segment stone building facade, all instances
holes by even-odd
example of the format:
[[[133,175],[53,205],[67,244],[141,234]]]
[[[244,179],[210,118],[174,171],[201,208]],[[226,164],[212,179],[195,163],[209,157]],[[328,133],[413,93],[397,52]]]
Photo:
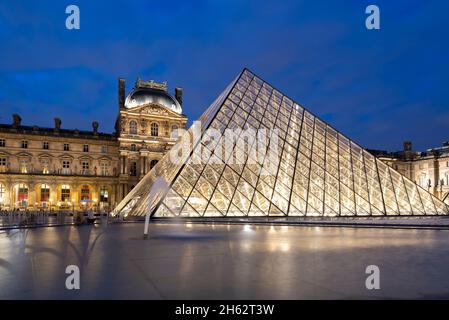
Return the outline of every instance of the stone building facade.
[[[374,155],[422,187],[427,190],[440,199],[449,204],[449,142],[444,142],[441,147],[432,148],[422,152],[413,151],[412,142],[406,140],[403,150],[398,152],[389,152],[378,150],[368,150]]]
[[[99,209],[110,210],[119,202],[176,142],[178,129],[184,129],[187,119],[182,110],[182,88],[176,88],[174,97],[168,93],[166,83],[137,80],[133,89],[125,96],[125,80],[118,79],[118,112],[115,132],[111,134],[98,132],[99,122],[93,122],[91,131],[70,130],[62,128],[60,118],[54,119],[54,128],[44,128],[23,125],[20,115],[14,114],[12,124],[0,124],[0,210],[16,209],[41,210],[82,210],[89,207]]]

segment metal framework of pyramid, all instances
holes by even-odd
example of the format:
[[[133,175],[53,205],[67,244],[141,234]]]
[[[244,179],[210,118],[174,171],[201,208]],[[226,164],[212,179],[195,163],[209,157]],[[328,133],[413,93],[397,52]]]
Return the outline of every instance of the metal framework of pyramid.
[[[155,217],[250,217],[273,216],[350,216],[445,215],[449,213],[449,207],[431,194],[375,157],[367,151],[245,68],[241,73],[212,104],[201,117],[201,137],[198,141],[190,140],[188,152],[180,162],[175,163],[170,159],[178,150],[174,147],[139,183],[115,209],[114,214],[141,216],[149,212]],[[255,143],[242,150],[237,149],[242,145],[237,141],[230,147],[244,155],[237,164],[216,155],[224,149],[220,142],[225,136],[225,129],[240,129],[277,131],[277,139],[268,139],[269,143],[277,143],[278,156],[274,158],[254,151]],[[150,196],[150,190],[157,177],[163,177],[166,186]],[[196,128],[194,124],[180,139],[191,138]],[[209,128],[213,128],[222,135],[213,139],[207,133]]]

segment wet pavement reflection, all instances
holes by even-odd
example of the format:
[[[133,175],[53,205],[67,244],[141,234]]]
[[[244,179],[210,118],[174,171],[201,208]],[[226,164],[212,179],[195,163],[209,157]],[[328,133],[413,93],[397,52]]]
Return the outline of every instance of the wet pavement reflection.
[[[0,233],[0,299],[45,299],[237,299],[335,299],[410,298],[414,299],[449,298],[449,231],[408,229],[287,226],[263,225],[161,224],[151,223],[149,240],[143,240],[143,223],[105,225],[52,227],[44,228],[5,230]],[[66,290],[66,265],[78,265],[81,273],[81,290]],[[365,270],[368,265],[377,265],[380,269],[380,290],[367,290],[365,286],[366,275]]]

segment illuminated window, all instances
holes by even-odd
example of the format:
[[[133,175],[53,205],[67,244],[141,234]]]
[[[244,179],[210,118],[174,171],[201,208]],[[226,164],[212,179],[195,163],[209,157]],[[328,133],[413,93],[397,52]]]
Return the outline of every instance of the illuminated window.
[[[129,124],[129,133],[132,134],[137,134],[137,122],[133,120],[133,122],[132,120]]]
[[[49,174],[49,166],[50,162],[49,159],[42,159],[41,161],[42,169],[42,173],[45,174]]]
[[[2,157],[1,159],[0,157],[0,172],[6,172],[7,170],[7,158]]]
[[[89,200],[90,198],[90,190],[88,185],[83,185],[81,189],[81,200]]]
[[[48,202],[50,198],[50,189],[49,185],[45,184],[42,184],[41,187],[41,202]]]
[[[61,201],[65,202],[69,202],[70,200],[70,186],[68,185],[62,185],[61,188]]]
[[[20,172],[23,173],[28,173],[28,162],[29,164],[28,160],[22,159],[24,160],[20,160]]]
[[[18,189],[18,200],[22,206],[26,206],[26,204],[28,200],[28,186],[25,184],[19,184]]]
[[[151,136],[158,136],[158,124],[156,123],[152,123],[151,126]]]
[[[100,190],[100,202],[108,202],[108,191],[106,187],[104,186],[102,186]]]

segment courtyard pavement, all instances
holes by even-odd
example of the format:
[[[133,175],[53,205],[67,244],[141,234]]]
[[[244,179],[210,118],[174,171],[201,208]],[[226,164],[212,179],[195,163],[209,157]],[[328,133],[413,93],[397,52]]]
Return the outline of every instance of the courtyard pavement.
[[[376,299],[380,298],[449,299],[449,230],[434,230],[305,226],[190,224],[151,223],[149,240],[143,240],[143,223],[49,227],[5,230],[0,231],[0,299],[265,299]],[[81,273],[81,290],[66,290],[65,283],[67,275],[65,271],[68,265],[78,265]],[[377,265],[380,269],[380,290],[367,290],[365,286],[366,275],[365,270],[368,265]]]

